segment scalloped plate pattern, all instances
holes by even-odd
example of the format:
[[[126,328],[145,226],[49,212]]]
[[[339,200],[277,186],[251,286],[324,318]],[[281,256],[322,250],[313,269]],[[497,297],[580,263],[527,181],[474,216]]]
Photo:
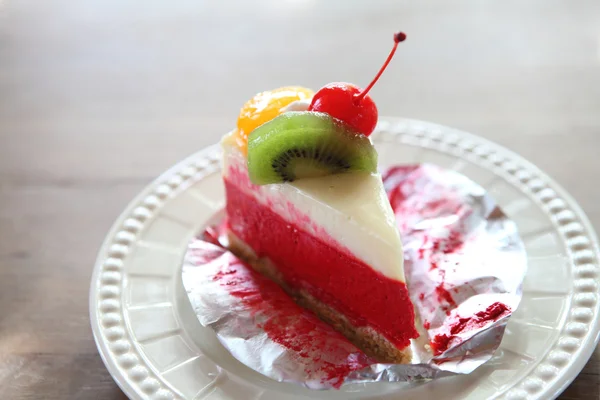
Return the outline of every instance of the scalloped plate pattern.
[[[492,360],[469,375],[443,379],[421,384],[385,384],[344,386],[340,391],[318,392],[272,381],[243,366],[224,350],[211,331],[200,326],[186,297],[181,281],[181,263],[188,241],[224,207],[224,193],[220,175],[220,148],[215,145],[194,154],[163,174],[135,199],[118,219],[107,236],[97,258],[90,289],[90,313],[93,332],[101,357],[117,383],[130,398],[156,400],[178,399],[209,400],[241,399],[264,400],[288,400],[310,397],[324,399],[420,399],[424,398],[529,400],[554,398],[576,377],[591,355],[598,341],[600,327],[598,290],[600,283],[599,250],[596,236],[584,213],[568,194],[541,171],[519,156],[482,138],[449,128],[415,120],[382,118],[373,137],[382,166],[414,162],[429,162],[461,172],[488,190],[518,226],[528,252],[529,268],[524,284],[522,303],[509,322],[500,348]]]

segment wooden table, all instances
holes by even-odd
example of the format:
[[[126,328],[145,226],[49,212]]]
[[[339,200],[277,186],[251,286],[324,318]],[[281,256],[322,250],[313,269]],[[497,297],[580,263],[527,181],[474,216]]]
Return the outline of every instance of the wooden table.
[[[124,399],[104,367],[92,339],[88,315],[88,289],[95,255],[106,232],[129,200],[155,176],[186,155],[216,141],[234,122],[239,106],[257,91],[295,83],[315,88],[334,79],[366,84],[390,50],[392,32],[400,28],[409,34],[392,65],[372,93],[383,115],[398,115],[437,122],[477,133],[519,152],[553,176],[577,198],[597,228],[600,224],[600,160],[597,154],[600,143],[600,1],[435,1],[319,2],[312,0],[279,0],[230,3],[111,0],[68,1],[64,0],[28,1],[3,0],[0,9],[0,399]],[[597,400],[600,396],[600,353],[598,349],[579,377],[560,398]]]

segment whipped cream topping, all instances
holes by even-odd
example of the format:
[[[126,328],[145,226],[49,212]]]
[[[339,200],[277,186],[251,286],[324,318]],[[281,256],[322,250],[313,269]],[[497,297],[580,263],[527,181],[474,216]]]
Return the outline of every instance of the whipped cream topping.
[[[282,114],[283,112],[294,111],[308,111],[310,104],[312,100],[312,96],[311,98],[300,100],[295,101],[291,103],[282,110]]]

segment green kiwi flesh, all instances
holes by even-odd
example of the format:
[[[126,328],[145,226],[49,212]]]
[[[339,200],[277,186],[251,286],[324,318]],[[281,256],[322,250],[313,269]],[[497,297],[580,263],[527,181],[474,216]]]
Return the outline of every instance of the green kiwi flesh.
[[[248,137],[248,169],[250,180],[255,184],[260,185],[293,181],[298,179],[322,176],[354,171],[377,172],[377,152],[367,137],[352,130],[349,126],[325,113],[305,111],[306,112],[287,112],[258,127]]]

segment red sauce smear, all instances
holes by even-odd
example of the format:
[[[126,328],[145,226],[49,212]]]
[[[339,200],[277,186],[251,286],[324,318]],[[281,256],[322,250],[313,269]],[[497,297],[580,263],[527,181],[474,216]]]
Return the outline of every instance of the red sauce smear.
[[[259,203],[226,179],[227,212],[230,229],[253,249],[260,256],[266,256],[276,265],[286,281],[293,287],[303,290],[347,316],[355,326],[372,326],[400,349],[410,345],[410,339],[418,337],[414,324],[414,311],[405,283],[391,279],[381,274],[342,248],[331,239],[311,235],[292,223],[288,222],[270,208]]]
[[[454,306],[455,308],[456,304],[454,300],[453,300],[452,296],[449,291],[444,288],[444,284],[442,283],[435,288],[435,291],[440,301],[441,302],[445,302],[449,304],[447,305]]]
[[[429,271],[437,271],[439,278],[437,285],[427,296],[418,298],[422,301],[431,296],[432,313],[438,308],[448,316],[457,305],[450,291],[454,288],[445,281],[445,276],[450,255],[460,252],[464,245],[465,239],[463,233],[465,221],[473,211],[462,199],[459,193],[447,187],[441,179],[432,179],[433,171],[429,171],[423,166],[400,166],[391,168],[384,174],[384,184],[393,210],[399,225],[402,236],[410,240],[416,235],[422,235],[422,243],[417,252],[417,258],[429,263]],[[457,220],[446,225],[447,233],[432,237],[431,232],[419,232],[413,230],[416,223],[425,218],[445,216],[459,216]],[[440,347],[443,347],[443,338],[439,337]]]
[[[434,337],[430,343],[431,347],[433,351],[436,356],[440,354],[441,354],[448,349],[448,347],[450,340],[451,339],[449,335],[445,334],[439,334],[435,336]]]
[[[402,203],[414,192],[414,188],[405,179],[405,178],[420,167],[417,165],[410,165],[408,166],[398,166],[390,168],[383,174],[382,178],[386,187],[389,201],[393,208]],[[403,182],[403,185],[398,183]]]
[[[232,255],[228,254],[221,259],[223,265],[213,279],[226,289],[228,293],[240,299],[251,312],[260,327],[266,332],[270,339],[292,351],[296,362],[304,366],[306,376],[318,379],[323,383],[331,384],[335,388],[339,388],[350,373],[364,368],[376,362],[368,357],[341,335],[310,312],[297,305],[278,285],[257,273]]]
[[[456,335],[465,331],[471,331],[482,328],[490,323],[496,321],[510,312],[510,308],[506,305],[499,302],[495,302],[489,306],[483,311],[477,313],[471,317],[460,318],[449,326],[449,334],[439,334],[434,337],[430,343],[435,355],[439,355],[447,350],[451,341],[454,339],[461,339],[454,335]]]
[[[457,195],[448,197],[449,189],[445,184],[431,179],[429,175],[424,173],[421,165],[394,166],[383,173],[383,182],[392,208],[397,216],[401,234],[405,234],[411,231],[414,226],[404,220],[412,217],[445,216],[456,215],[467,216],[471,211]],[[422,194],[426,192],[426,197]]]

